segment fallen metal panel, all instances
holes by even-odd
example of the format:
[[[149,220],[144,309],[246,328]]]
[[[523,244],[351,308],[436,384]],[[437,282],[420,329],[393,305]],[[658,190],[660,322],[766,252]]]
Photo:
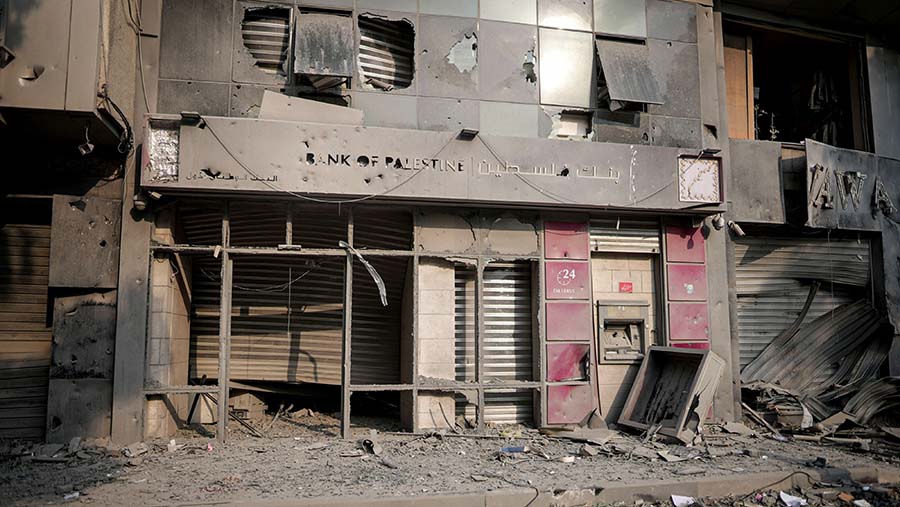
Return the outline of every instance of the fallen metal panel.
[[[352,125],[362,125],[364,114],[362,110],[339,106],[313,100],[287,96],[273,91],[265,90],[258,116],[260,119],[301,122],[330,123]]]
[[[121,204],[119,200],[60,195],[55,195],[53,201],[53,224],[51,235],[49,286],[58,287],[117,288],[120,233]]]
[[[768,223],[782,224],[786,221],[781,172],[781,143],[764,141],[732,139],[730,143],[732,185],[729,186],[730,214],[736,222]]]
[[[596,48],[609,94],[609,98],[616,101],[655,104],[663,104],[664,100],[657,78],[650,64],[649,48],[644,44],[599,39],[596,43]]]
[[[354,70],[354,40],[353,21],[350,16],[302,12],[297,16],[296,37],[294,51],[294,73],[324,76],[352,77]]]
[[[691,443],[699,425],[709,412],[715,392],[725,367],[725,361],[710,351],[670,347],[651,347],[644,359],[617,424],[644,431],[659,425],[658,433]]]
[[[741,371],[741,381],[746,384],[758,381],[779,385],[783,388],[798,392],[814,389],[820,384],[816,380],[829,377],[828,369],[839,363],[847,356],[872,339],[884,323],[881,317],[868,302],[861,300],[838,308],[821,316],[808,324],[779,335],[752,361]]]

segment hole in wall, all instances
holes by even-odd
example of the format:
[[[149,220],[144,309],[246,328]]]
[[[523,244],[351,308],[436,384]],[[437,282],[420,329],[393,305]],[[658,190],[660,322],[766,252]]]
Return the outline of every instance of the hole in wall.
[[[274,75],[286,75],[286,64],[289,47],[290,19],[290,10],[286,8],[267,7],[247,9],[244,13],[241,28],[242,39],[244,46],[253,58],[254,66],[263,72]]]
[[[359,14],[358,25],[360,40],[358,62],[364,85],[371,89],[379,89],[383,91],[407,88],[412,84],[415,68],[414,60],[415,40],[415,31],[412,23],[406,19],[392,20],[369,14]]]

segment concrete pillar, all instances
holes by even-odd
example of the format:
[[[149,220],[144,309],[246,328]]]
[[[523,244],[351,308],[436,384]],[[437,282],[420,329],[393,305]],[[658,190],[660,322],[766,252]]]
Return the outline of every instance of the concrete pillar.
[[[454,310],[454,266],[452,262],[438,259],[421,259],[418,268],[418,370],[417,374],[421,377],[451,381],[455,380],[455,362],[454,351],[455,333]],[[419,429],[444,428],[452,426],[455,418],[455,402],[453,393],[419,392],[415,415]]]

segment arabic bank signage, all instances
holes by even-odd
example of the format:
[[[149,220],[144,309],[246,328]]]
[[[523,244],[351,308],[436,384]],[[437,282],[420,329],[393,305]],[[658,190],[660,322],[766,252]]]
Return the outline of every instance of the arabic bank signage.
[[[670,148],[479,135],[472,139],[459,139],[455,133],[297,123],[247,119],[205,117],[202,126],[180,125],[174,120],[150,121],[150,144],[143,163],[142,184],[153,189],[287,193],[297,196],[334,196],[335,201],[362,197],[470,202],[530,204],[584,207],[678,209],[705,207],[716,212],[721,201],[719,160],[699,159],[689,150]]]

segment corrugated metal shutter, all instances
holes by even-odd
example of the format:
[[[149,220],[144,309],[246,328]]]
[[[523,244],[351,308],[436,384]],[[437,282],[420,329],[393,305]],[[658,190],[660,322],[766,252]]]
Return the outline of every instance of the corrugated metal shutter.
[[[407,21],[391,21],[363,15],[359,15],[358,22],[360,42],[359,47],[359,67],[364,81],[384,83],[394,88],[406,88],[411,84],[414,73],[414,46],[415,36],[413,28]]]
[[[455,375],[457,381],[474,381],[476,377],[476,363],[475,358],[476,354],[475,335],[476,327],[475,278],[475,270],[463,266],[456,266],[455,271],[455,302],[454,306],[455,334],[454,354],[455,358]]]
[[[531,266],[527,261],[514,263],[491,263],[484,272],[484,378],[511,381],[533,379],[532,289]]]
[[[590,242],[592,251],[603,252],[644,253],[660,253],[660,230],[658,222],[650,220],[630,220],[604,219],[592,221],[590,225]]]
[[[351,380],[353,384],[379,384],[398,383],[400,379],[400,345],[402,300],[404,284],[410,260],[403,258],[382,258],[372,257],[367,259],[377,271],[385,283],[388,304],[385,308],[381,303],[377,288],[374,281],[363,265],[357,259],[354,264],[351,352]]]
[[[235,380],[253,380],[303,382],[337,385],[340,381],[343,316],[343,258],[290,259],[253,256],[235,258],[233,275],[230,377]],[[217,374],[219,279],[218,262],[207,266],[195,264],[194,277],[192,332],[192,371],[215,378]]]
[[[285,65],[290,44],[290,24],[291,8],[255,8],[246,10],[242,23],[241,30],[243,43],[256,61],[256,67],[262,71],[271,74],[286,74]]]
[[[52,333],[48,320],[48,289],[50,234],[50,226],[43,224],[9,224],[0,228],[0,438],[42,439],[45,431],[48,379]]]
[[[499,424],[527,424],[533,422],[533,391],[525,390],[511,390],[507,391],[485,391],[485,422]]]
[[[740,364],[742,368],[751,361],[782,331],[791,325],[800,313],[809,294],[810,280],[817,280],[822,283],[803,322],[809,322],[839,306],[866,297],[865,287],[869,281],[869,240],[830,240],[819,238],[772,238],[744,237],[735,240],[736,287],[740,352]]]

